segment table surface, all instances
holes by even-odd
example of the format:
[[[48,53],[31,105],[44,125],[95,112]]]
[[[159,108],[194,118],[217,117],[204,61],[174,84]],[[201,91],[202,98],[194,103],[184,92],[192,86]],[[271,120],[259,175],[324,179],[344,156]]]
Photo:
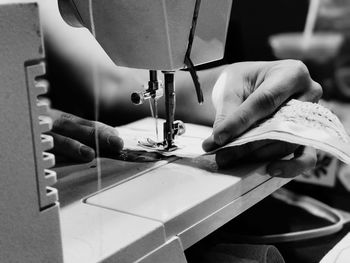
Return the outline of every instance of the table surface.
[[[59,180],[56,186],[59,190],[61,203],[61,219],[64,253],[66,262],[93,262],[107,260],[118,260],[122,262],[133,262],[175,237],[179,239],[183,250],[191,246],[255,204],[289,181],[289,179],[273,178],[265,174],[264,164],[236,167],[229,170],[219,170],[216,166],[214,156],[202,155],[201,142],[211,131],[209,128],[195,125],[187,125],[187,132],[178,143],[186,146],[172,156],[155,162],[127,162],[119,160],[101,159],[102,177],[97,181],[96,170],[96,161],[88,164],[70,165],[57,168]],[[139,150],[137,144],[138,136],[153,133],[153,119],[146,119],[118,129],[128,149]],[[88,255],[76,251],[89,251]]]

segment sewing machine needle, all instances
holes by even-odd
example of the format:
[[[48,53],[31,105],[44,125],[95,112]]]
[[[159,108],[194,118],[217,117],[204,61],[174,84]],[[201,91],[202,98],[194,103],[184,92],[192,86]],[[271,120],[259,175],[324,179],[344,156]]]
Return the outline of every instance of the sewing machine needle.
[[[151,114],[155,121],[155,128],[156,136],[156,140],[158,143],[158,103],[156,98],[151,98],[149,101],[150,106]]]
[[[155,120],[156,132],[156,139],[157,143],[159,139],[158,136],[158,102],[156,98],[152,99],[154,100],[154,109],[155,117],[154,115]]]

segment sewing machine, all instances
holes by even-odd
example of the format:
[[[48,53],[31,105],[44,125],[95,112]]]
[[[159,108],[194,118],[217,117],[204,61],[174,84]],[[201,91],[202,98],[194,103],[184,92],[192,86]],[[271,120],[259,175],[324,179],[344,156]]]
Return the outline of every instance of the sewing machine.
[[[224,0],[219,3],[197,0],[176,2],[159,0],[137,1],[98,1],[100,2],[81,0],[60,0],[59,5],[62,16],[68,24],[77,27],[87,27],[95,36],[97,40],[112,60],[118,65],[133,68],[146,69],[150,70],[150,78],[145,91],[135,92],[131,95],[131,99],[134,104],[141,104],[146,100],[156,100],[164,94],[165,102],[166,120],[163,127],[163,140],[155,148],[168,151],[174,150],[178,147],[174,143],[174,137],[183,134],[185,129],[183,122],[174,120],[175,110],[175,93],[174,76],[176,70],[187,68],[191,74],[199,103],[203,103],[203,96],[194,65],[202,64],[223,58],[227,30],[230,14],[232,0]],[[157,69],[164,73],[164,85],[157,77]],[[207,19],[215,16],[215,19]]]
[[[172,151],[173,156],[154,162],[127,162],[120,160],[101,159],[102,177],[96,181],[96,163],[67,166],[56,169],[59,179],[55,187],[59,189],[61,206],[59,207],[57,190],[51,187],[56,181],[56,173],[47,169],[54,165],[54,157],[44,151],[52,147],[52,138],[42,134],[50,129],[49,119],[45,118],[45,106],[37,102],[37,96],[45,92],[45,85],[37,81],[45,72],[43,43],[36,4],[15,4],[11,0],[0,2],[0,16],[2,20],[0,44],[1,81],[0,98],[0,134],[1,164],[0,205],[2,212],[0,218],[0,262],[186,262],[185,250],[289,181],[289,179],[272,178],[266,175],[262,164],[222,171],[216,168],[214,157],[200,155],[200,142],[211,132],[210,128],[188,124],[182,140],[194,147],[194,154],[186,157],[176,155],[177,145],[174,137],[184,132],[183,123],[174,121],[175,101],[174,71],[187,67],[192,75],[200,103],[202,99],[194,65],[220,59],[223,53],[231,4],[230,0],[215,1],[119,0],[75,0],[59,1],[62,17],[72,26],[85,26],[95,34],[97,40],[116,64],[123,66],[150,69],[150,81],[145,91],[133,93],[132,100],[137,103],[160,96],[161,84],[157,77],[157,70],[164,71],[164,90],[166,113],[163,136],[160,146],[163,152]],[[119,128],[127,149],[133,146],[139,134],[149,134],[154,128],[153,120],[147,119]],[[214,15],[216,19],[207,19]]]

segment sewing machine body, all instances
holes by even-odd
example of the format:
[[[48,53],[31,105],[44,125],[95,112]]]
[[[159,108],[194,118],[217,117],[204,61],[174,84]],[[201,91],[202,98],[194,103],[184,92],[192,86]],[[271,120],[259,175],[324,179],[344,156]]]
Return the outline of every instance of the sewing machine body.
[[[38,14],[38,7],[36,3],[26,4],[13,4],[13,1],[1,1],[0,6],[0,15],[1,19],[0,30],[1,34],[0,43],[0,61],[1,65],[0,74],[0,161],[0,262],[49,262],[48,259],[58,262],[62,262],[62,252],[59,216],[59,205],[57,201],[57,191],[49,186],[55,183],[55,173],[46,169],[54,165],[54,159],[53,155],[43,152],[52,147],[53,140],[49,137],[40,134],[49,130],[50,123],[42,117],[45,113],[45,106],[37,103],[37,97],[45,92],[45,87],[40,85],[36,80],[45,74],[44,55],[44,50]]]
[[[52,147],[52,140],[39,134],[49,129],[49,124],[38,117],[44,114],[44,109],[36,104],[36,97],[44,91],[37,83],[36,78],[44,73],[44,65],[40,62],[44,57],[43,45],[38,16],[38,6],[34,4],[14,4],[9,1],[5,4],[0,4],[0,13],[3,23],[0,28],[1,33],[0,58],[1,67],[0,112],[1,181],[0,186],[0,205],[2,213],[0,217],[0,262],[174,262],[185,263],[184,250],[232,219],[286,183],[289,179],[272,178],[266,175],[263,166],[242,167],[227,171],[216,170],[213,156],[181,157],[174,157],[154,163],[133,163],[115,160],[102,160],[101,190],[97,186],[96,169],[90,164],[58,168],[59,180],[56,185],[62,204],[59,210],[56,190],[50,187],[55,181],[55,174],[45,169],[53,165],[53,156],[42,152]],[[190,125],[184,139],[199,142],[210,132],[207,128]],[[149,119],[128,125],[129,130],[149,132],[153,127]],[[130,139],[126,132],[123,137],[126,142]]]
[[[62,16],[66,22],[73,26],[83,26],[95,32],[97,40],[109,56],[117,65],[133,68],[168,71],[181,69],[185,67],[184,60],[189,40],[196,0],[179,1],[161,0],[91,0],[92,11],[89,5],[90,1],[82,0],[58,0]],[[232,4],[232,0],[213,1],[209,0],[201,0],[199,12],[191,54],[192,61],[196,65],[221,59],[223,57],[229,18]]]

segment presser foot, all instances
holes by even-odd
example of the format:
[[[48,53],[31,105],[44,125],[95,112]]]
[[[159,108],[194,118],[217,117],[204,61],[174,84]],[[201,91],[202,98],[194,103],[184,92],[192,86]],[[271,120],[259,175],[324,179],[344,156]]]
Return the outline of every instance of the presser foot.
[[[167,123],[164,123],[164,139],[162,142],[158,142],[150,138],[146,138],[145,140],[139,141],[138,140],[138,145],[146,149],[159,151],[162,152],[171,152],[176,150],[180,148],[179,146],[174,144],[174,140],[175,136],[180,136],[184,134],[186,130],[185,125],[182,121],[177,120],[173,122],[172,129],[170,132],[167,132]],[[170,134],[172,136],[166,136]]]
[[[172,143],[171,147],[168,147],[167,143],[163,142],[157,142],[149,138],[145,139],[147,140],[142,141],[138,141],[138,145],[146,149],[150,150],[154,150],[162,152],[171,152],[176,150],[180,148],[180,147],[173,144]]]

